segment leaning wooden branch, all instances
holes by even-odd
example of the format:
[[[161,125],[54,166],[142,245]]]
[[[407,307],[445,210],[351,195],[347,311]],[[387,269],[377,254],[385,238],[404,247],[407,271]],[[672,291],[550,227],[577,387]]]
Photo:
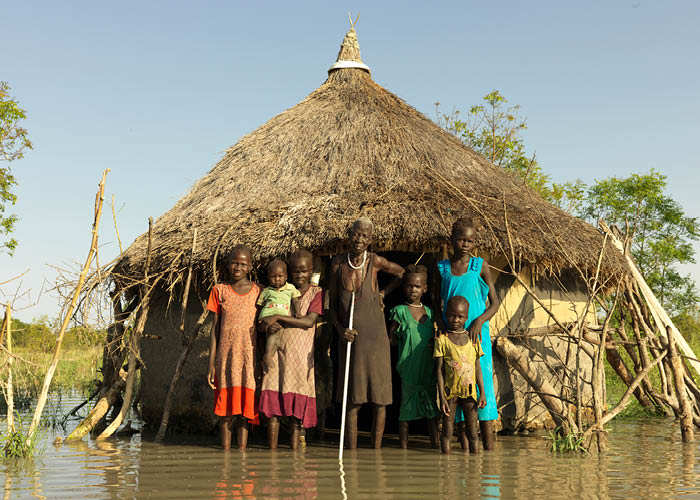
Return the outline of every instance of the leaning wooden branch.
[[[181,307],[181,315],[179,329],[182,339],[182,349],[178,359],[165,401],[159,429],[155,438],[155,442],[158,443],[162,441],[167,430],[168,423],[176,386],[200,328],[208,316],[208,311],[206,307],[206,303],[202,302],[203,311],[193,328],[192,332],[186,335],[185,328],[187,308],[193,270],[194,256],[196,250],[197,234],[197,229],[195,229],[193,235],[192,248],[188,272],[183,291],[183,299]]]
[[[105,417],[110,408],[114,405],[120,395],[126,384],[127,373],[122,369],[117,380],[98,401],[86,417],[71,433],[66,439],[66,441],[73,440],[77,440],[81,439],[90,432],[101,419]]]
[[[528,361],[526,353],[524,349],[520,348],[504,337],[497,337],[495,341],[496,348],[501,355],[513,366],[528,383],[531,387],[535,388],[546,409],[550,414],[556,425],[561,426],[568,432],[577,432],[576,422],[571,417],[566,404],[562,402],[560,398],[553,395],[557,392],[537,371]]]
[[[666,335],[666,327],[670,327],[671,332],[675,340],[683,354],[689,357],[698,358],[692,349],[673,323],[667,313],[660,304],[644,279],[636,265],[628,253],[624,251],[622,244],[612,233],[609,227],[605,223],[601,221],[600,225],[602,230],[607,233],[611,233],[613,242],[624,255],[631,271],[642,293],[648,304],[652,314],[662,335]],[[700,362],[691,361],[690,364],[700,375]]]
[[[112,436],[117,430],[125,418],[130,408],[133,395],[137,368],[137,360],[140,355],[140,343],[147,318],[150,304],[150,296],[151,292],[159,280],[159,278],[154,279],[152,283],[149,283],[148,275],[150,266],[152,248],[153,218],[149,216],[148,245],[147,256],[145,266],[143,283],[141,286],[141,303],[138,312],[138,318],[131,336],[126,385],[122,406],[118,414],[105,430],[98,437],[98,439],[104,439]]]
[[[602,420],[595,422],[590,426],[589,426],[583,434],[585,440],[593,431],[600,429],[618,415],[622,411],[624,410],[630,401],[634,389],[640,385],[647,375],[655,366],[659,364],[666,355],[668,351],[664,351],[644,368],[637,376],[625,392],[615,408],[603,416]]]
[[[37,401],[37,405],[28,432],[27,446],[31,442],[38,427],[43,410],[47,400],[49,388],[59,359],[63,338],[77,303],[89,269],[98,247],[98,231],[104,198],[104,191],[106,179],[109,169],[106,169],[103,173],[99,186],[95,201],[94,219],[92,229],[92,238],[89,252],[81,272],[69,306],[65,312],[62,324],[58,334],[53,356],[50,364],[45,376],[43,385]]]

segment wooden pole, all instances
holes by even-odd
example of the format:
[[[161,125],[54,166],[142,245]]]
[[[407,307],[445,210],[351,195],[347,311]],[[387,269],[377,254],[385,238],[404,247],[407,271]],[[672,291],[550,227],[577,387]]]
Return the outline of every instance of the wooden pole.
[[[10,435],[14,430],[14,400],[13,377],[12,368],[14,359],[12,353],[12,342],[11,313],[12,311],[11,304],[6,304],[5,319],[5,341],[8,354],[8,360],[7,364],[8,374],[6,386],[7,420],[7,434]]]
[[[600,342],[597,348],[596,357],[593,364],[592,379],[593,401],[595,421],[599,423],[602,419],[606,404],[605,395],[605,381],[604,356],[606,349],[607,332],[614,312],[616,310],[620,297],[620,282],[618,282],[614,301],[605,318],[603,326],[600,335]],[[597,439],[598,451],[605,451],[607,448],[607,438],[602,426],[598,428]]]
[[[663,351],[638,374],[633,382],[628,388],[614,409],[604,415],[602,419],[598,422],[595,422],[590,426],[586,430],[583,434],[583,438],[587,439],[593,431],[603,427],[606,424],[618,415],[628,404],[634,390],[647,376],[650,371],[667,355],[667,351]]]
[[[92,229],[92,238],[88,255],[79,276],[78,282],[74,291],[71,302],[65,313],[61,327],[58,334],[52,359],[44,379],[43,385],[38,399],[36,408],[28,432],[28,438],[26,444],[29,445],[34,436],[40,421],[43,410],[47,400],[49,388],[59,360],[63,338],[76,306],[89,269],[98,247],[98,231],[104,198],[104,192],[106,177],[110,170],[106,169],[103,173],[95,199],[94,218]]]
[[[628,387],[633,383],[633,378],[627,366],[617,350],[614,346],[608,345],[606,348],[606,358],[609,364],[624,383]],[[650,400],[641,387],[634,388],[633,394],[642,406],[646,408],[653,408],[654,404]]]
[[[164,404],[163,411],[159,428],[154,440],[156,443],[160,443],[163,439],[166,433],[176,387],[177,383],[197,337],[199,330],[208,316],[209,312],[204,304],[204,310],[198,319],[191,332],[185,337],[183,334],[184,340],[184,344],[180,353]]]
[[[339,460],[342,460],[343,456],[344,442],[346,422],[347,417],[346,416],[347,402],[348,392],[349,372],[351,357],[351,349],[352,343],[347,341],[345,368],[344,378],[343,395],[342,411],[339,450]],[[353,326],[355,298],[355,292],[352,292],[349,319],[349,324],[348,329],[352,330]]]
[[[684,373],[681,360],[678,354],[673,333],[672,335],[671,327],[667,325],[667,330],[668,346],[670,354],[676,393],[680,410],[680,421],[681,433],[683,442],[694,442],[694,432],[692,416],[693,416],[693,411],[687,395],[684,377]]]

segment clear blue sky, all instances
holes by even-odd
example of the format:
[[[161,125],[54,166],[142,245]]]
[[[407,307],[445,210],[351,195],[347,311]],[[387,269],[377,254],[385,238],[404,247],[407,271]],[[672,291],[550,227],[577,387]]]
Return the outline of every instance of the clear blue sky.
[[[497,88],[528,117],[527,145],[555,181],[580,178],[585,181],[657,169],[668,176],[669,191],[691,216],[700,216],[698,143],[700,108],[700,1],[654,2],[636,0],[581,2],[266,2],[258,9],[255,2],[214,1],[202,2],[5,2],[2,7],[0,80],[6,80],[29,116],[25,123],[36,148],[12,166],[19,182],[15,212],[20,218],[15,235],[20,245],[14,256],[0,255],[0,281],[29,268],[22,287],[38,291],[43,280],[54,281],[53,266],[84,260],[89,243],[93,198],[102,169],[108,168],[107,201],[116,196],[120,234],[126,246],[146,228],[148,215],[157,217],[172,206],[240,137],[296,103],[322,83],[348,27],[347,10],[361,14],[357,28],[362,54],[377,82],[433,118],[436,100],[446,109],[466,108]],[[105,262],[119,251],[110,217],[104,217],[101,234],[101,262]],[[21,318],[57,314],[56,300],[46,293],[37,306],[18,313]],[[684,268],[700,281],[700,264]]]

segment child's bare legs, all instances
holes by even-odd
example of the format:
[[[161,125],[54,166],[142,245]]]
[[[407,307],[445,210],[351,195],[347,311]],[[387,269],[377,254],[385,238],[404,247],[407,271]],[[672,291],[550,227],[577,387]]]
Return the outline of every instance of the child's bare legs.
[[[438,417],[427,419],[428,429],[430,440],[431,448],[435,449],[439,448],[439,444]],[[400,447],[403,449],[408,449],[409,421],[399,421],[399,429]]]
[[[457,401],[458,400],[454,399],[447,402],[449,406],[449,415],[442,414],[442,420],[441,450],[443,454],[450,454],[451,443],[454,427],[454,414],[456,409]]]
[[[274,355],[280,348],[280,332],[270,333],[267,338],[265,352],[263,359],[263,369],[266,374],[268,371]]]
[[[484,450],[494,450],[494,421],[480,421],[481,437]]]
[[[236,432],[238,447],[241,451],[246,450],[247,446],[248,437],[249,429],[249,424],[246,418],[241,416],[238,416],[235,421],[234,425]]]
[[[268,427],[267,431],[268,439],[268,445],[271,450],[277,449],[278,442],[279,430],[280,425],[278,417],[268,417]]]
[[[466,421],[462,421],[457,423],[457,429],[458,439],[460,443],[461,450],[468,450],[468,442],[466,432]]]
[[[466,428],[466,435],[468,443],[468,449],[471,454],[478,454],[478,437],[477,430],[478,426],[477,403],[472,397],[464,399],[459,399],[460,403],[465,419],[464,423]]]
[[[386,414],[386,407],[383,405],[372,404],[373,415],[372,424],[372,434],[371,432],[372,446],[374,449],[378,449],[382,447],[383,431],[384,433]]]
[[[289,417],[289,428],[290,448],[293,450],[297,450],[299,442],[300,430],[300,421],[294,417]]]
[[[438,421],[437,416],[436,418],[428,419],[428,429],[430,438],[431,448],[436,449],[439,447]]]
[[[346,414],[346,445],[348,449],[353,449],[357,448],[357,425],[358,415],[361,405],[348,403],[348,406]]]
[[[224,450],[229,450],[231,446],[232,434],[232,423],[233,417],[220,417],[220,423],[221,445]]]
[[[408,448],[409,422],[407,421],[399,421],[399,432],[400,446],[403,450]]]

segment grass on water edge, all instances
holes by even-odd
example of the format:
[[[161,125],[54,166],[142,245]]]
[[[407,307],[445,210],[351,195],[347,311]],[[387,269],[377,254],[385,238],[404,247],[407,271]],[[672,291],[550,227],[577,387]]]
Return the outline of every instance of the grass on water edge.
[[[580,453],[584,454],[588,451],[584,445],[584,440],[581,433],[563,433],[562,429],[559,427],[549,432],[548,438],[551,442],[550,449],[552,453]]]
[[[25,348],[18,348],[13,351],[20,358],[30,363],[26,363],[18,359],[13,366],[13,376],[15,412],[15,431],[8,434],[4,432],[1,438],[0,448],[5,459],[11,459],[31,457],[36,453],[37,431],[33,437],[27,434],[28,425],[24,425],[20,411],[29,411],[40,393],[46,372],[52,357],[52,353]],[[96,386],[102,361],[102,346],[81,346],[62,351],[50,388],[50,397],[43,414],[41,423],[43,428],[55,427],[63,421],[60,411],[60,399],[62,394],[74,391],[87,396]],[[4,392],[0,391],[0,410],[4,416],[7,410]],[[58,397],[58,403],[54,400]]]

